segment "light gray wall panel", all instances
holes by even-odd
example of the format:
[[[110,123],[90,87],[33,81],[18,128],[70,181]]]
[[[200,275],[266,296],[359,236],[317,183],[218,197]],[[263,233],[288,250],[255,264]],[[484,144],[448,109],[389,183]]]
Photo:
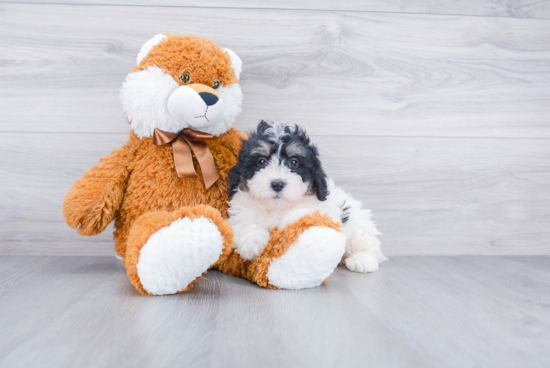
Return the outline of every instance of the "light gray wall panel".
[[[545,139],[421,138],[411,137],[316,137],[324,156],[328,172],[344,188],[363,201],[367,208],[372,208],[375,219],[384,235],[381,240],[389,254],[443,254],[447,255],[468,254],[550,254],[550,226],[550,141]]]
[[[550,137],[550,20],[343,12],[161,7],[0,4],[0,51],[3,60],[0,72],[0,131],[55,132],[124,132],[128,130],[118,102],[118,89],[126,74],[131,69],[140,46],[154,34],[165,31],[203,35],[235,50],[244,60],[242,83],[245,99],[244,110],[236,125],[240,128],[252,126],[261,118],[277,118],[306,125],[311,133],[318,135],[524,137]]]
[[[26,254],[113,255],[112,227],[98,237],[79,237],[63,223],[60,203],[68,187],[91,165],[126,140],[128,129],[118,99],[118,88],[132,66],[141,44],[158,32],[191,33],[208,37],[240,54],[244,62],[242,85],[245,96],[244,110],[236,125],[242,130],[255,125],[260,118],[284,120],[304,125],[321,147],[327,169],[339,182],[371,208],[383,234],[383,246],[387,254],[549,254],[550,158],[550,20],[517,18],[548,18],[548,2],[458,1],[368,2],[278,2],[279,9],[256,9],[267,5],[241,0],[229,3],[206,2],[198,8],[185,1],[169,7],[100,5],[24,4],[0,3],[0,254]],[[428,13],[487,15],[483,17],[433,15]],[[290,10],[289,7],[349,11]]]
[[[0,167],[0,204],[2,208],[0,215],[0,253],[9,254],[39,254],[58,255],[65,254],[88,255],[114,255],[112,236],[112,226],[99,236],[91,237],[79,236],[64,223],[61,204],[67,190],[82,173],[97,162],[101,156],[105,156],[126,141],[127,136],[120,134],[39,134],[5,133],[0,135],[0,156],[2,160]]]
[[[371,208],[383,236],[383,249],[389,255],[416,254],[452,255],[461,254],[550,254],[548,243],[550,236],[550,143],[544,139],[496,139],[388,137],[321,137],[312,137],[319,145],[327,171],[339,184]],[[122,134],[62,134],[48,133],[33,135],[22,133],[2,133],[0,137],[0,157],[5,158],[0,170],[0,191],[3,210],[0,214],[0,254],[38,254],[113,255],[112,229],[97,237],[80,237],[64,223],[60,205],[67,190],[78,177],[101,157],[121,145],[127,137]]]
[[[154,6],[189,7],[229,8],[240,8],[306,10],[337,10],[367,12],[385,12],[431,14],[444,14],[507,17],[530,18],[550,18],[550,3],[545,0],[522,0],[518,1],[500,0],[386,0],[342,0],[338,1],[330,0],[283,0],[271,1],[249,0],[234,0],[230,1],[218,0],[203,0],[199,2],[191,0],[123,0],[110,1],[102,0],[85,0],[81,1],[69,0],[21,0],[17,2],[26,3],[94,4]],[[4,0],[0,0],[0,2],[11,2]]]

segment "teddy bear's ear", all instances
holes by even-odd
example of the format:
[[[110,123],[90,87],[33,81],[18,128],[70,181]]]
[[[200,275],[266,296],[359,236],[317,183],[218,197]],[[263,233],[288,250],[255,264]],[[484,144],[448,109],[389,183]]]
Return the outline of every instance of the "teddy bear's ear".
[[[145,43],[141,48],[140,51],[137,56],[137,65],[139,65],[142,60],[146,57],[153,47],[162,41],[167,38],[167,36],[163,34],[157,34],[152,38]]]
[[[227,48],[223,48],[224,52],[228,53],[231,59],[232,67],[234,70],[237,80],[240,80],[240,75],[242,71],[242,62],[240,58],[236,53],[231,50]]]

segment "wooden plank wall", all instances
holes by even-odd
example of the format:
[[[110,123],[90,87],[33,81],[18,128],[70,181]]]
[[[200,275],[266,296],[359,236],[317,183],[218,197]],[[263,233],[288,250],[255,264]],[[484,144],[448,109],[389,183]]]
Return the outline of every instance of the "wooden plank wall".
[[[60,206],[66,190],[84,171],[126,140],[128,129],[118,99],[118,88],[132,67],[140,45],[158,32],[191,33],[208,37],[238,53],[244,61],[242,80],[245,103],[237,128],[251,128],[261,119],[278,119],[304,125],[318,143],[328,172],[344,187],[371,208],[382,233],[384,251],[389,255],[421,254],[436,255],[481,254],[550,254],[550,18],[550,1],[465,0],[461,1],[286,1],[263,3],[245,0],[221,1],[129,1],[72,3],[58,0],[54,2],[0,3],[0,214],[0,254],[113,255],[110,231],[94,238],[79,237],[64,224]]]

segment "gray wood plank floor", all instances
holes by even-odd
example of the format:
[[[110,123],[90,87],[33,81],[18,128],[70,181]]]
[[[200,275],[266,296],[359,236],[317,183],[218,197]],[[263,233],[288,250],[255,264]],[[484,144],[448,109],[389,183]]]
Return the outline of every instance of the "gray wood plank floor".
[[[373,274],[356,274],[339,267],[323,287],[297,291],[266,290],[248,282],[212,271],[190,292],[182,295],[162,297],[142,297],[130,285],[123,269],[113,257],[59,257],[3,256],[0,261],[0,367],[169,367],[414,367],[546,367],[550,365],[550,257],[394,257]]]

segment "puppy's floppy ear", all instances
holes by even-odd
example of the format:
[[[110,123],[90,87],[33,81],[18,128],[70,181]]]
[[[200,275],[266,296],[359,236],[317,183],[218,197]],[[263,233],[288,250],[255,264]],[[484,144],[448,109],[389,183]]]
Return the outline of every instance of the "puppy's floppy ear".
[[[237,189],[240,183],[240,176],[241,176],[239,168],[240,163],[236,163],[238,164],[232,168],[229,173],[229,182],[228,193],[230,197],[234,197],[233,196],[237,191]]]
[[[327,181],[327,177],[323,169],[320,161],[318,158],[318,152],[315,146],[311,148],[313,148],[314,154],[315,159],[314,160],[313,174],[312,187],[315,191],[317,198],[321,201],[325,201],[329,194]]]
[[[237,163],[234,167],[230,169],[229,176],[229,180],[228,193],[231,198],[236,193],[239,186],[241,182],[241,173],[243,165],[242,161],[239,156],[239,159]]]
[[[319,170],[315,175],[313,182],[313,188],[315,189],[317,197],[320,201],[324,201],[326,200],[329,193],[327,183],[327,179],[325,174],[323,170],[319,168]]]

